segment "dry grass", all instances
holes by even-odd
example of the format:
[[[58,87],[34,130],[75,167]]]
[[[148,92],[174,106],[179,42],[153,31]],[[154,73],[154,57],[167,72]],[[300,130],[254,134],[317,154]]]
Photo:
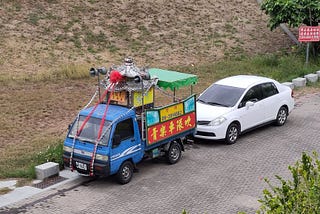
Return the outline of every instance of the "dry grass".
[[[12,169],[19,170],[23,170],[29,165],[33,157],[29,154],[35,154],[45,150],[48,146],[53,145],[66,134],[67,127],[79,109],[85,105],[95,90],[93,79],[87,79],[83,80],[74,80],[50,82],[35,82],[29,83],[13,82],[5,87],[0,87],[0,98],[2,101],[0,105],[1,111],[0,123],[2,124],[0,131],[1,140],[0,145],[0,177]]]
[[[3,187],[5,188],[0,188],[0,195],[3,195],[8,193],[12,191],[13,190],[7,187]]]
[[[59,69],[61,65],[76,64],[105,65],[112,63],[118,64],[124,56],[131,55],[141,64],[156,67],[168,67],[174,65],[188,65],[192,63],[200,64],[214,61],[227,57],[233,57],[241,55],[254,55],[259,53],[274,52],[282,48],[289,49],[292,44],[280,30],[271,33],[266,25],[267,17],[260,10],[256,0],[246,1],[218,0],[214,2],[204,0],[200,0],[195,3],[186,1],[141,0],[133,1],[68,1],[44,0],[34,1],[4,0],[0,2],[2,22],[0,26],[0,55],[1,74],[10,73],[9,77],[16,78],[26,73],[30,75],[41,72],[52,72]]]

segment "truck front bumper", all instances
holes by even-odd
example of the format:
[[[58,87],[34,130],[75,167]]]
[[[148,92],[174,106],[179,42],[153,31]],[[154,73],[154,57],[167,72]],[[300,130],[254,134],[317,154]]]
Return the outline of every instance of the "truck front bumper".
[[[72,166],[75,171],[76,169],[78,173],[82,175],[89,176],[90,176],[90,167],[91,161],[86,160],[82,158],[77,157],[73,157],[72,162]],[[108,162],[104,162],[97,160],[94,161],[93,170],[93,176],[102,176],[102,177],[111,175],[110,174],[110,169],[109,164]],[[63,154],[63,156],[64,166],[69,167],[70,167],[70,155],[66,154]]]

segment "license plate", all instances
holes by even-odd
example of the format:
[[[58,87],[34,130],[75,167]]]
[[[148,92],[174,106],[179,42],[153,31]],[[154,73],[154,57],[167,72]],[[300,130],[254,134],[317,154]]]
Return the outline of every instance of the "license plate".
[[[86,164],[79,162],[76,161],[76,168],[87,171],[87,164]]]

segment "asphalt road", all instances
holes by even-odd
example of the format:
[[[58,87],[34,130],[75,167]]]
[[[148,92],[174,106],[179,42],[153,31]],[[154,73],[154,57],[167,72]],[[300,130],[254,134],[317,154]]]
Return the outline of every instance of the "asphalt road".
[[[82,178],[37,195],[6,207],[0,209],[0,213],[81,213],[85,214],[92,213],[181,213],[184,208],[189,213],[209,213],[226,214],[242,211],[253,214],[259,206],[258,200],[262,195],[262,190],[268,187],[263,180],[264,176],[270,179],[276,185],[275,173],[289,180],[291,175],[287,169],[288,165],[292,165],[301,158],[301,153],[305,151],[310,152],[314,150],[320,153],[320,93],[303,96],[296,101],[296,107],[289,117],[286,125],[281,127],[269,125],[246,134],[242,136],[236,144],[228,146],[218,142],[201,141],[187,146],[187,150],[183,154],[183,158],[176,165],[169,165],[163,161],[145,161],[138,165],[140,173],[135,173],[132,181],[126,185],[118,185],[113,177],[95,180]]]

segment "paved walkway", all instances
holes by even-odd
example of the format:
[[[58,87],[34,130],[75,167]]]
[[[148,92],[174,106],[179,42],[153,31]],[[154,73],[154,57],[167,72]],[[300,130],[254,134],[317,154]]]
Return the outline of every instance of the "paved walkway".
[[[80,177],[77,172],[72,172],[69,170],[62,170],[64,171],[60,171],[59,175],[64,178],[66,178],[66,180],[60,182],[43,189],[38,188],[30,186],[16,187],[15,188],[17,180],[12,180],[0,181],[0,189],[2,188],[6,188],[13,189],[13,190],[6,194],[2,195],[0,195],[0,207],[3,207],[17,202],[37,194],[48,190],[57,188],[61,185],[63,185],[68,182],[71,182]]]

